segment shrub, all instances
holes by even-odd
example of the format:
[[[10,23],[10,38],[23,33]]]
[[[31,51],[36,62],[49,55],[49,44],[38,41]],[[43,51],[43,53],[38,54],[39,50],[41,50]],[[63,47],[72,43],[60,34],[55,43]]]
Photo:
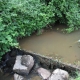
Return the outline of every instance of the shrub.
[[[50,6],[44,5],[46,4],[40,2],[40,0],[0,0],[0,56],[1,56],[11,48],[9,47],[18,46],[17,37],[21,37],[26,35],[29,36],[36,30],[39,30],[44,27],[51,22],[51,19],[50,18],[54,17],[54,13],[50,10],[53,10],[48,7]],[[54,19],[53,23],[55,21]]]
[[[56,22],[58,20],[60,23],[64,23],[68,25],[70,27],[66,29],[65,29],[68,33],[73,32],[71,31],[78,30],[80,27],[80,3],[79,5],[80,1],[78,0],[52,0],[50,1],[48,0],[43,1],[49,5],[50,3],[54,10],[53,12],[55,13],[55,18]]]
[[[70,0],[0,0],[0,56],[2,56],[5,52],[9,51],[10,47],[18,46],[17,38],[20,37],[25,36],[29,36],[34,32],[37,30],[38,31],[43,28],[48,24],[50,23],[54,23],[58,20],[60,23],[64,23],[68,25],[69,27],[68,29],[64,29],[69,33],[74,30],[78,30],[76,29],[80,28],[80,22],[79,24],[80,18],[80,3],[79,5],[80,1],[78,0],[72,0],[74,1]]]
[[[73,80],[80,80],[80,73],[77,71],[76,73],[77,75],[75,79]]]

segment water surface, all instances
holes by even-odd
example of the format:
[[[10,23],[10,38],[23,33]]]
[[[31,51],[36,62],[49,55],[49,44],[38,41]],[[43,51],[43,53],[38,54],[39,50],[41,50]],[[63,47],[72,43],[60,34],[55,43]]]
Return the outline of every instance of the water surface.
[[[43,34],[38,36],[36,35],[35,34],[29,37],[24,38],[19,41],[20,47],[23,49],[30,50],[34,52],[39,53],[43,55],[55,58],[57,58],[65,62],[73,63],[79,61],[80,59],[80,44],[76,42],[80,39],[80,30],[73,32],[69,34],[66,34],[60,31],[61,30],[57,31],[58,28],[56,29],[57,28],[53,28],[53,30],[47,30],[43,32]],[[58,27],[61,29],[62,27],[66,27],[62,25],[56,27]]]
[[[20,40],[19,41],[20,47],[23,49],[30,50],[34,52],[39,53],[46,56],[52,57],[56,59],[57,58],[65,62],[73,63],[74,65],[74,62],[78,63],[80,66],[80,62],[77,61],[80,61],[80,44],[78,43],[77,42],[78,39],[79,41],[80,37],[80,30],[74,32],[69,34],[66,34],[60,31],[63,27],[66,27],[64,26],[60,25],[55,27],[57,27],[57,29],[55,28],[52,29],[54,30],[45,30],[42,35],[37,36],[36,34],[35,36],[35,34],[29,37],[24,38]],[[0,80],[13,80],[13,76],[9,75],[8,74],[4,75],[0,72]],[[40,77],[36,75],[37,76],[34,76],[30,79],[33,80],[41,80],[41,79]],[[59,26],[60,30],[58,32],[57,30]]]

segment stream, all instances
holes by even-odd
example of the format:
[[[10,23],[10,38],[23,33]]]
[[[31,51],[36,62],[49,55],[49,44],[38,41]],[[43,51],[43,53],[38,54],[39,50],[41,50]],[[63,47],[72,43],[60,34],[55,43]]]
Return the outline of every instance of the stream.
[[[80,65],[80,44],[77,42],[80,38],[80,30],[73,32],[69,34],[64,33],[60,30],[64,29],[62,28],[66,26],[63,25],[58,25],[51,30],[45,30],[42,34],[38,36],[35,34],[33,34],[33,35],[29,37],[25,37],[25,38],[19,40],[19,44],[22,50],[23,49],[24,49],[32,51],[36,53],[40,53],[39,54],[51,57],[55,59],[59,59],[61,61],[68,63],[76,64]],[[0,80],[13,80],[13,76],[11,75],[6,75],[8,74],[3,75],[0,71]],[[40,76],[33,76],[31,80],[42,80],[38,77]]]
[[[80,44],[77,42],[80,38],[80,30],[73,32],[69,34],[68,34],[61,32],[61,29],[66,26],[61,25],[58,25],[58,27],[57,25],[55,29],[55,27],[51,30],[47,30],[42,33],[43,34],[38,36],[36,35],[35,34],[29,37],[24,38],[20,40],[19,41],[20,47],[23,49],[30,50],[37,53],[47,56],[52,57],[56,59],[57,58],[64,62],[71,63],[73,64],[78,63],[79,65],[80,55]],[[58,29],[60,30],[57,30]]]

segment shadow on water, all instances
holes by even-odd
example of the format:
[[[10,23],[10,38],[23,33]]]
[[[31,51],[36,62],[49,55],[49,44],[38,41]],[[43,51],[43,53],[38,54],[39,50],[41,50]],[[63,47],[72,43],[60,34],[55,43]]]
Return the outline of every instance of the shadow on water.
[[[79,40],[80,38],[80,30],[73,32],[69,34],[68,34],[61,32],[61,28],[62,30],[64,26],[65,27],[64,25],[58,25],[51,30],[45,30],[42,35],[37,36],[36,34],[35,36],[35,34],[30,37],[27,37],[19,40],[20,47],[23,49],[34,51],[34,52],[39,53],[43,55],[49,56],[50,57],[57,58],[64,62],[74,63],[73,64],[75,63],[73,62],[78,62],[78,65],[79,63],[78,61],[80,60],[80,45],[78,42],[77,44],[77,40]]]

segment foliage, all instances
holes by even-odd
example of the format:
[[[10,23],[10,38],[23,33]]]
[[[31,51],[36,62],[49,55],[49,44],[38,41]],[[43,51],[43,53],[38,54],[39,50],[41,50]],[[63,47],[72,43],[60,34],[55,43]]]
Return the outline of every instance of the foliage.
[[[19,37],[26,36],[26,35],[29,36],[34,32],[37,30],[38,31],[39,31],[43,28],[48,24],[51,23],[55,23],[57,21],[61,22],[59,23],[64,23],[68,25],[69,27],[68,29],[64,29],[69,33],[74,30],[76,30],[80,28],[80,3],[79,5],[80,1],[78,0],[0,0],[0,56],[1,56],[10,49],[10,47],[18,46],[17,38]]]
[[[9,47],[18,46],[17,39],[17,37],[21,37],[26,35],[28,36],[32,35],[30,34],[37,30],[39,30],[44,27],[51,22],[51,19],[50,18],[54,17],[54,14],[49,7],[50,6],[45,5],[45,4],[40,2],[40,0],[0,0],[0,56],[1,56],[11,48]]]
[[[78,77],[74,80],[80,80],[80,77]]]
[[[80,28],[80,9],[79,5],[80,5],[77,1],[79,1],[80,2],[79,0],[52,0],[51,4],[52,2],[53,4],[56,8],[55,10],[56,16],[57,18],[55,19],[59,20],[60,23],[64,23],[68,25],[70,27],[68,29],[64,29],[69,33],[75,30],[79,30],[77,29]]]
[[[80,80],[80,73],[79,72],[75,72],[77,73],[77,78],[76,76],[75,80]]]

